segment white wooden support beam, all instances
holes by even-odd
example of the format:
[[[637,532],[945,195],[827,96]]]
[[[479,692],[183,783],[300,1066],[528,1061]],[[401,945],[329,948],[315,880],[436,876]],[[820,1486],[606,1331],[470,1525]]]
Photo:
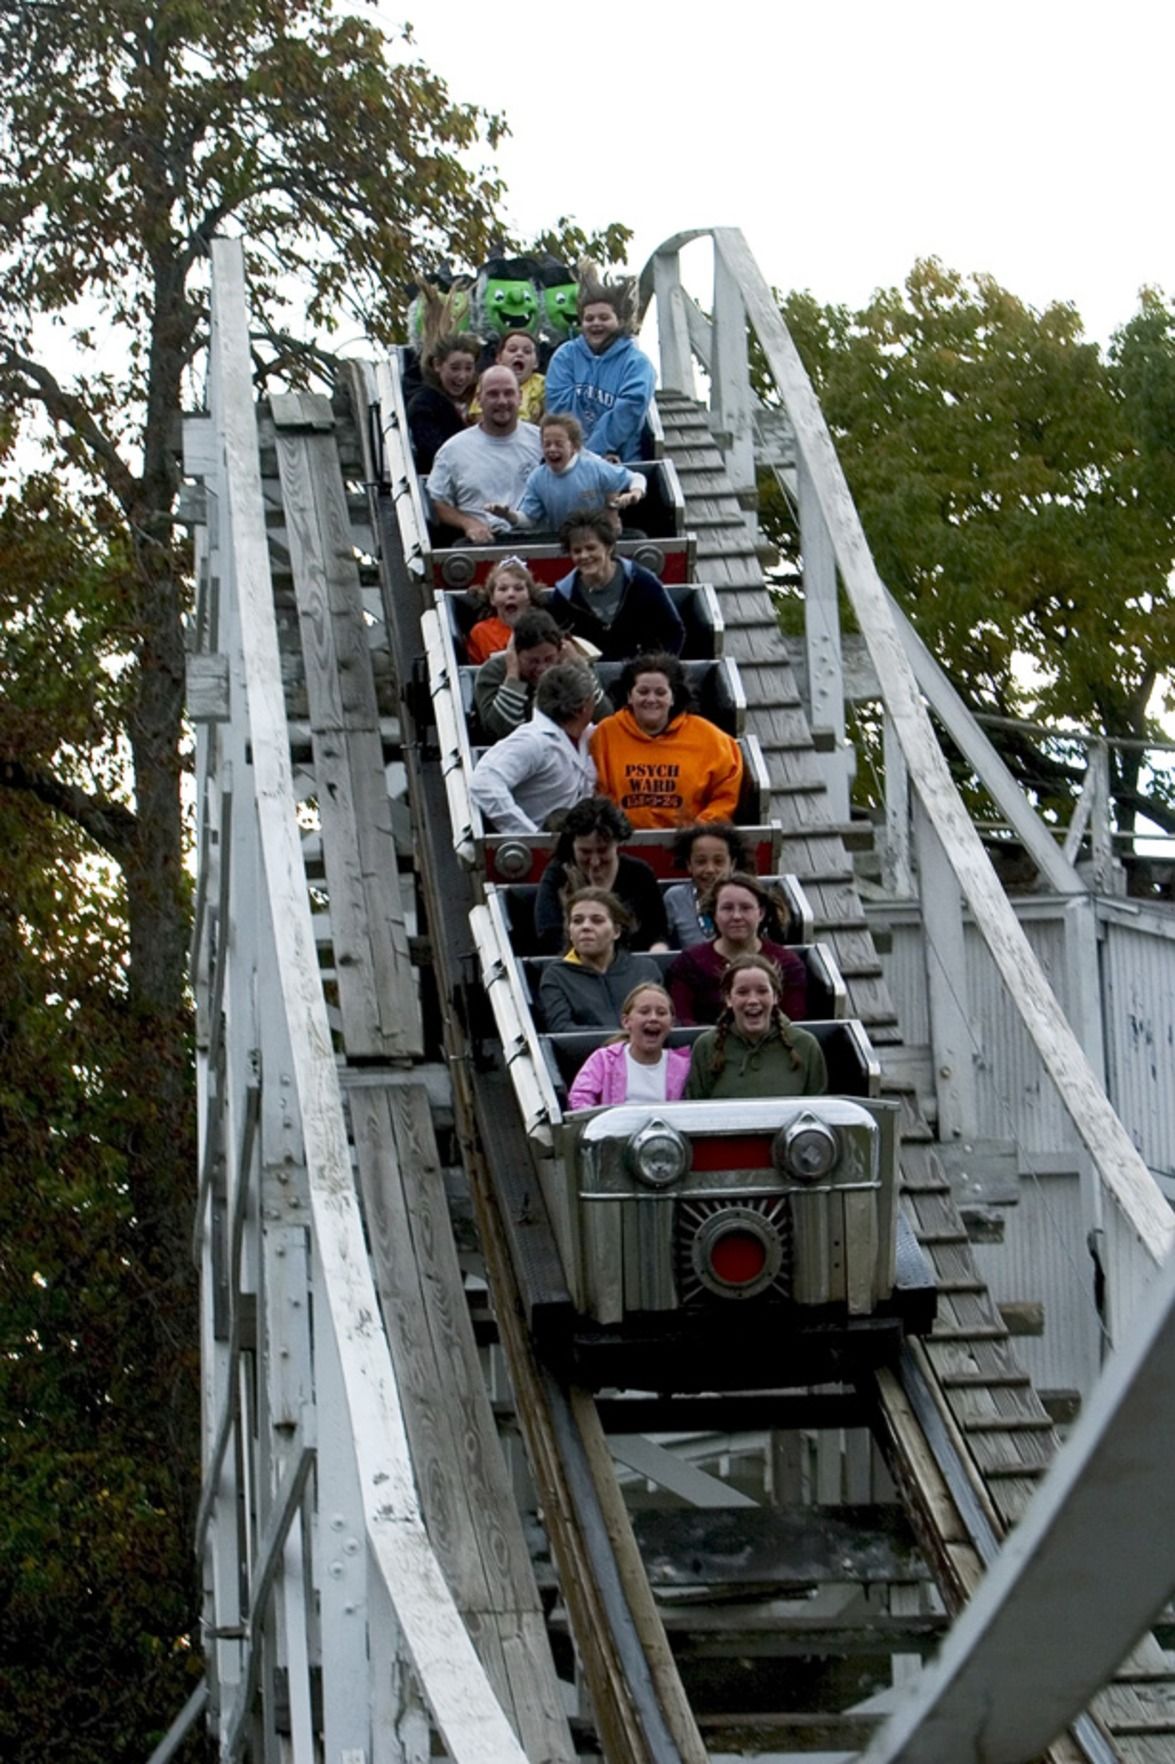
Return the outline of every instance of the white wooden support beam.
[[[956,789],[930,722],[884,585],[879,578],[819,404],[770,290],[738,229],[717,228],[712,236],[742,288],[749,316],[795,432],[797,448],[806,461],[833,544],[838,568],[869,650],[912,778],[1012,998],[1127,1230],[1152,1268],[1164,1259],[1175,1237],[1175,1222],[1151,1174],[1111,1106],[1053,994],[1040,963],[1018,923]]]
[[[662,386],[691,398],[697,397],[689,340],[689,331],[684,292],[680,284],[679,261],[676,253],[659,253],[654,261],[654,286],[661,367]]]
[[[1033,1501],[947,1637],[938,1659],[862,1756],[861,1764],[943,1764],[944,1760],[982,1759],[985,1764],[1027,1764],[1041,1755],[1111,1676],[1175,1586],[1175,1307],[1175,1258],[1168,1258],[1135,1315],[1132,1334],[1109,1361],[1079,1421]]]
[[[915,892],[911,860],[911,812],[908,768],[891,719],[887,713],[883,723],[883,754],[885,793],[885,837],[881,855],[883,883],[890,894],[899,899],[909,899]]]
[[[974,1052],[969,1010],[961,891],[933,824],[919,798],[914,799],[914,831],[923,926],[934,1084],[937,1100],[938,1138],[945,1142],[974,1135],[977,1128]]]
[[[738,496],[754,501],[756,485],[746,311],[739,286],[721,255],[714,253],[713,348],[711,367],[711,407],[717,428],[723,435],[728,475]]]
[[[213,241],[213,406],[224,435],[227,517],[239,601],[241,637],[266,906],[271,918],[308,1175],[315,1242],[323,1266],[322,1288],[339,1351],[368,1539],[383,1574],[432,1716],[453,1764],[524,1764],[524,1753],[492,1693],[424,1530],[388,1343],[376,1322],[379,1312],[354,1186],[338,1074],[321,983],[296,818],[260,474],[257,425],[252,393],[242,244],[238,239]]]
[[[1089,823],[1091,846],[1091,876],[1095,890],[1100,893],[1119,893],[1115,880],[1115,866],[1110,822],[1111,807],[1108,745],[1103,739],[1091,742],[1087,762],[1088,772],[1092,787],[1091,792]]]
[[[641,1476],[676,1495],[695,1508],[727,1508],[757,1506],[756,1501],[742,1491],[710,1475],[663,1445],[644,1435],[610,1435],[608,1445],[614,1457]]]
[[[844,675],[837,593],[837,568],[832,543],[812,479],[801,454],[798,464],[799,511],[803,572],[805,621],[805,652],[808,693],[808,713],[813,735],[832,745],[821,751],[821,765],[829,793],[831,817],[844,824],[849,821],[849,780],[848,751],[845,738]]]
[[[711,371],[713,352],[713,324],[687,292],[683,296],[690,346],[693,354],[708,376]]]
[[[1083,893],[1084,884],[1063,851],[1059,851],[1049,830],[1043,825],[1030,802],[898,604],[886,590],[890,611],[903,641],[918,686],[955,746],[971,763],[1000,810],[1011,824],[1045,881],[1060,894]]]

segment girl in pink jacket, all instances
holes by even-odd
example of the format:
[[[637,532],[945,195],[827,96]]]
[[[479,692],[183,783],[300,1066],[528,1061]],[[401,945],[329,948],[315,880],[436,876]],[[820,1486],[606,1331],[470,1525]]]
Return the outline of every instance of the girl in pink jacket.
[[[666,989],[647,980],[634,987],[624,1000],[620,1015],[621,1037],[591,1053],[570,1085],[568,1107],[574,1109],[629,1102],[667,1102],[681,1099],[690,1065],[690,1049],[667,1049],[665,1043],[674,1022],[673,1007]]]

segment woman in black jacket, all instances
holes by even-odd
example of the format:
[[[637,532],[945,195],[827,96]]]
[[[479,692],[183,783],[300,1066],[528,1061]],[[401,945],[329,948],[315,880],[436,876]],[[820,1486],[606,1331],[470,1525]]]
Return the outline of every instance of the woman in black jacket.
[[[535,934],[541,952],[558,954],[565,946],[565,899],[584,885],[609,890],[623,903],[634,925],[624,940],[632,950],[668,949],[668,928],[663,898],[655,873],[645,861],[620,852],[619,846],[632,835],[629,818],[607,797],[593,796],[574,805],[564,820],[554,854],[543,872],[535,903]]]

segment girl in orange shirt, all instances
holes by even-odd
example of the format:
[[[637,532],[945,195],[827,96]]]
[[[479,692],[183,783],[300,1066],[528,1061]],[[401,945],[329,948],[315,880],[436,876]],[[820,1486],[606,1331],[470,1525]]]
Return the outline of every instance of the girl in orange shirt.
[[[465,642],[468,661],[479,666],[493,654],[506,648],[519,616],[529,608],[542,604],[540,589],[520,558],[509,557],[492,567],[484,583],[473,590],[486,604]]]

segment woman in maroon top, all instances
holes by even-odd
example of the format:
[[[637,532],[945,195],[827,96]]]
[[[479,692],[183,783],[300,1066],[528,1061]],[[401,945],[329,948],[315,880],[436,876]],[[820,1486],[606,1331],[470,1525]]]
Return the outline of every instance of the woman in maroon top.
[[[718,933],[713,940],[689,947],[676,958],[668,970],[668,984],[679,1025],[715,1024],[722,1008],[721,979],[729,963],[738,955],[761,954],[769,958],[780,971],[782,986],[782,1008],[788,1019],[802,1021],[807,1015],[807,971],[801,958],[793,951],[760,935],[762,926],[776,904],[757,878],[740,871],[718,881],[707,904]]]

